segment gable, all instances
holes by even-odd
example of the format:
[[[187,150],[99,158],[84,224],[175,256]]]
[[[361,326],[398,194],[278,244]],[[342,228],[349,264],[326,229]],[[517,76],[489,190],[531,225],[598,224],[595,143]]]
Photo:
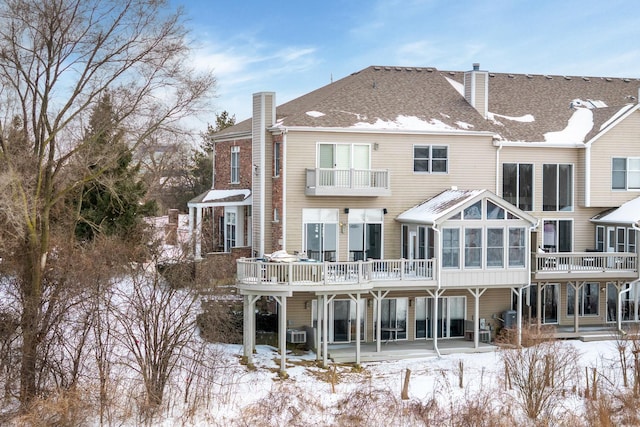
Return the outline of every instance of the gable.
[[[488,190],[453,190],[447,190],[400,214],[396,220],[402,223],[415,223],[429,225],[438,225],[451,220],[490,220],[494,219],[515,220],[521,220],[528,223],[532,226],[536,224],[538,220],[527,213],[512,205]]]

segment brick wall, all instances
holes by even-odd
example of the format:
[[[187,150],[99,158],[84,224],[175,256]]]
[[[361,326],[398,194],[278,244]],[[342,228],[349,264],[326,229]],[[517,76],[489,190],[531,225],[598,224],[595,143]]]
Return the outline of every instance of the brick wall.
[[[275,135],[273,138],[274,147],[273,148],[275,151],[275,143],[280,143],[280,154],[281,164],[279,176],[276,176],[276,172],[272,164],[272,208],[277,209],[279,218],[272,223],[272,228],[271,243],[274,251],[282,249],[283,232],[282,225],[282,218],[284,214],[283,209],[283,196],[282,157],[283,151],[282,147],[283,135]],[[271,216],[272,221],[274,219],[273,210]]]
[[[215,184],[214,189],[250,189],[252,182],[252,172],[253,174],[252,162],[251,139],[217,142],[215,146],[216,153],[215,158]],[[239,183],[231,184],[231,146],[240,146],[240,160]]]

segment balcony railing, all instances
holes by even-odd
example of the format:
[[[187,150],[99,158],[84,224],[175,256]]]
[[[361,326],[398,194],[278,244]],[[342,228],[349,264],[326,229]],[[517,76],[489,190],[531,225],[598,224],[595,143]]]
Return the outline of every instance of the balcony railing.
[[[306,185],[305,194],[313,196],[387,196],[391,194],[390,185],[390,178],[388,170],[360,169],[330,169],[317,168],[313,169],[306,169]]]
[[[379,281],[430,281],[435,280],[435,260],[372,260],[352,262],[320,262],[310,261],[288,262],[268,262],[261,258],[242,258],[237,261],[237,278],[239,283],[246,285],[301,285],[305,286],[324,285],[345,285],[367,283]]]
[[[614,276],[622,273],[624,277],[637,276],[638,271],[637,260],[637,255],[634,253],[612,252],[574,252],[568,253],[559,252],[555,253],[534,253],[532,259],[532,271],[537,274],[551,273],[600,274],[608,274]]]

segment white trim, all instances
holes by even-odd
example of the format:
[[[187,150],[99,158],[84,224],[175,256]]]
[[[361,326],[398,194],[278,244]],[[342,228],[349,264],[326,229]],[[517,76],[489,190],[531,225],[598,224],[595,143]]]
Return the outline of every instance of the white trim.
[[[493,132],[483,131],[467,131],[463,130],[457,131],[454,130],[450,131],[416,130],[388,129],[374,129],[329,127],[287,126],[276,126],[268,128],[270,132],[275,133],[292,131],[307,132],[326,132],[349,133],[393,134],[408,134],[431,135],[454,135],[481,136],[494,137],[497,135]]]

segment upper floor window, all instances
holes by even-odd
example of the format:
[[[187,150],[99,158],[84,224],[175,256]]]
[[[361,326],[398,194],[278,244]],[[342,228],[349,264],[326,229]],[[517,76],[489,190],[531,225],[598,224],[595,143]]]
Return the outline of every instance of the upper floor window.
[[[448,173],[448,149],[446,146],[426,145],[414,145],[414,172],[444,173]]]
[[[543,164],[543,211],[571,211],[573,208],[573,169],[571,164]]]
[[[513,163],[505,163],[503,166],[503,186],[502,190],[504,199],[510,203],[525,211],[533,211],[533,164]]]
[[[549,252],[572,252],[572,231],[573,225],[572,220],[543,220],[543,248]]]
[[[281,143],[279,142],[274,142],[273,153],[273,176],[276,177],[280,176],[281,160]]]
[[[231,183],[240,183],[239,174],[239,168],[240,146],[232,146],[231,149],[231,168],[230,166],[231,175],[230,177]]]
[[[636,190],[640,189],[640,158],[612,158],[612,189],[617,190],[630,190],[628,189]]]
[[[446,268],[459,268],[460,250],[460,230],[456,228],[444,228],[442,231],[442,266]]]

